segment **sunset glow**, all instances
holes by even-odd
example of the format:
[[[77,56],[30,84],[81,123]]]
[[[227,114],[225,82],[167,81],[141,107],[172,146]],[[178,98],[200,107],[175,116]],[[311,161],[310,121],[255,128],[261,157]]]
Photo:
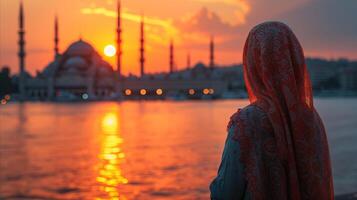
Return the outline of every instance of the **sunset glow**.
[[[119,186],[128,183],[128,179],[124,177],[122,171],[120,167],[121,161],[125,158],[125,154],[122,150],[121,147],[123,140],[120,136],[119,122],[118,116],[116,112],[107,112],[103,117],[101,123],[103,137],[102,138],[102,146],[101,151],[98,157],[100,158],[100,164],[98,167],[99,171],[96,180],[100,186],[99,189],[107,194],[110,199],[124,199],[123,195],[121,195],[118,189]]]
[[[101,126],[102,124],[102,129],[105,131],[109,132],[113,132],[117,131],[118,127],[118,119],[116,114],[114,113],[108,113],[103,117],[102,121]]]
[[[355,1],[347,1],[343,3],[326,3],[322,0],[296,0],[292,1],[274,0],[183,0],[174,0],[170,1],[162,0],[145,1],[139,0],[121,0],[122,42],[122,71],[126,76],[130,73],[138,75],[140,71],[139,62],[139,39],[140,22],[142,15],[145,22],[145,71],[149,73],[168,71],[168,47],[171,39],[175,41],[175,62],[178,70],[186,67],[186,55],[190,51],[193,67],[198,61],[208,65],[208,48],[210,36],[214,35],[216,48],[216,61],[219,66],[241,63],[242,51],[246,37],[251,28],[262,21],[279,20],[289,24],[296,34],[304,47],[306,57],[341,58],[357,59],[357,42],[356,38],[357,30],[350,27],[356,27],[356,21],[345,16],[354,16]],[[26,71],[34,75],[37,70],[41,71],[53,60],[54,52],[54,21],[56,14],[58,19],[59,39],[59,52],[63,53],[69,45],[80,38],[89,42],[115,69],[116,61],[113,47],[108,48],[108,43],[116,47],[117,9],[117,0],[102,1],[92,0],[71,1],[67,0],[56,0],[50,1],[32,0],[23,2],[25,22],[26,62]],[[5,0],[0,2],[0,66],[8,65],[13,73],[17,73],[19,69],[18,62],[18,26],[19,0]],[[334,13],[334,21],[329,21],[331,13]],[[315,9],[321,17],[316,18]],[[272,3],[277,6],[271,8]],[[102,52],[106,46],[107,50]]]
[[[266,199],[357,200],[357,4],[356,0],[47,0],[0,0],[0,199],[65,199],[121,200]]]

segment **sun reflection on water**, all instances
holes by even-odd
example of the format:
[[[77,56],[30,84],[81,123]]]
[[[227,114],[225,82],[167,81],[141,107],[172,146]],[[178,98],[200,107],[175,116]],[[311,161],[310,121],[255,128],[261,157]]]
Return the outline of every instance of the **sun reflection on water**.
[[[121,148],[121,144],[123,143],[123,139],[120,136],[120,132],[119,121],[117,113],[110,112],[105,114],[101,120],[101,129],[103,133],[102,146],[99,158],[101,162],[99,167],[99,171],[98,175],[96,179],[100,186],[100,190],[106,193],[109,199],[113,200],[126,199],[123,195],[119,194],[119,186],[128,183],[128,180],[124,177],[120,168],[121,163],[125,157],[125,155]]]

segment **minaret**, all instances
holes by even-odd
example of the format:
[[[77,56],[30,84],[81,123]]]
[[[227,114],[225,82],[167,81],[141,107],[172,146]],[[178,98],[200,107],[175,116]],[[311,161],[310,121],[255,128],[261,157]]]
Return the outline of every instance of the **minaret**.
[[[191,57],[189,52],[187,55],[187,69],[190,69],[191,67]]]
[[[210,69],[213,69],[215,67],[214,58],[214,38],[215,37],[211,36],[210,47],[210,60],[209,65]]]
[[[169,49],[170,53],[168,54],[170,54],[169,58],[170,72],[171,73],[175,72],[174,71],[174,47],[173,40],[171,40]]]
[[[121,78],[122,74],[122,68],[121,64],[122,58],[122,42],[121,35],[122,31],[121,26],[121,2],[122,1],[118,0],[117,5],[117,40],[117,54],[116,52],[117,60],[117,74],[119,79]]]
[[[144,70],[145,59],[144,56],[145,47],[144,32],[144,18],[142,15],[140,30],[140,73],[141,77],[143,77],[145,73]]]
[[[25,59],[26,55],[25,50],[25,41],[24,37],[25,33],[24,26],[24,16],[23,7],[23,3],[21,0],[20,4],[19,17],[19,32],[18,30],[19,38],[18,44],[19,46],[19,50],[18,54],[19,58],[19,89],[20,95],[22,99],[25,97]]]
[[[59,46],[58,48],[59,41],[58,26],[58,18],[56,14],[55,18],[54,31],[54,55],[55,59],[58,58],[59,54]]]

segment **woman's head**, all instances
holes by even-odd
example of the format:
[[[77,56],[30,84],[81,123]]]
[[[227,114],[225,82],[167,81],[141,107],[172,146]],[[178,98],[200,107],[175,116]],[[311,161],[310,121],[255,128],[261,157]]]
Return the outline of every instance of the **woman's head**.
[[[270,144],[271,140],[266,139],[269,134],[264,134],[256,129],[258,127],[256,118],[249,118],[249,114],[238,115],[236,137],[242,143],[241,152],[248,176],[248,188],[254,199],[265,199],[259,195],[264,194],[267,199],[286,199],[290,197],[297,199],[333,199],[333,187],[327,141],[323,125],[313,105],[311,93],[311,85],[306,66],[302,48],[294,34],[288,26],[279,22],[267,22],[254,27],[250,32],[245,45],[243,60],[245,81],[251,103],[252,102],[267,114],[272,128],[271,135],[276,146],[278,161],[274,164],[276,157],[266,154],[269,158],[257,161],[257,155],[265,155],[265,144]],[[275,174],[281,175],[278,181],[269,182],[272,176],[276,178]],[[267,166],[274,170],[267,174]],[[260,144],[262,147],[257,148]]]
[[[265,22],[253,28],[249,34],[245,44],[243,57],[244,73],[244,77],[250,100],[254,102],[258,100],[270,100],[274,99],[282,103],[281,101],[292,104],[304,102],[312,108],[311,85],[305,63],[304,55],[301,45],[292,31],[288,26],[280,22]]]

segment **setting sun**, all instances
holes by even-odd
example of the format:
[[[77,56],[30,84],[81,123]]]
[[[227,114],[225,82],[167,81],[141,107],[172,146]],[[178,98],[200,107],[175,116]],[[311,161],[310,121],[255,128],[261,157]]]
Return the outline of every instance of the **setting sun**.
[[[104,50],[104,54],[109,57],[113,57],[116,53],[116,49],[115,46],[111,45],[106,45],[108,46],[105,46]]]

